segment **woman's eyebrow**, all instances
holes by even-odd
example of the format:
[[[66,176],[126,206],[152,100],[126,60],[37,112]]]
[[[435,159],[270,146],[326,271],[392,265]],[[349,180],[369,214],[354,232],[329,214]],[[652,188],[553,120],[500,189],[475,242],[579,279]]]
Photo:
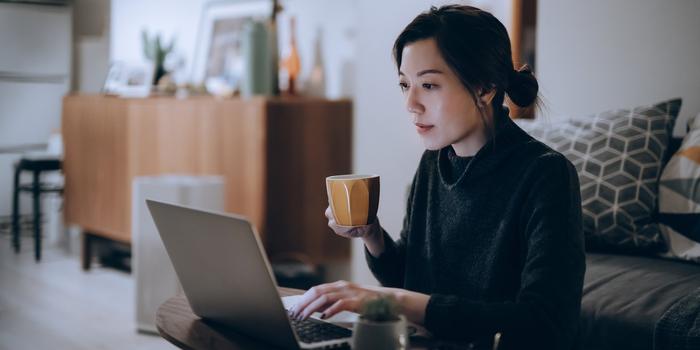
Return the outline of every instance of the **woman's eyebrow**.
[[[421,71],[416,75],[419,76],[419,77],[426,74],[443,74],[443,72],[437,69],[428,69],[426,70]],[[403,72],[399,71],[399,76],[405,76],[405,74]]]
[[[417,76],[421,76],[427,74],[443,74],[443,72],[437,69],[426,69],[428,70],[424,70],[418,73]]]

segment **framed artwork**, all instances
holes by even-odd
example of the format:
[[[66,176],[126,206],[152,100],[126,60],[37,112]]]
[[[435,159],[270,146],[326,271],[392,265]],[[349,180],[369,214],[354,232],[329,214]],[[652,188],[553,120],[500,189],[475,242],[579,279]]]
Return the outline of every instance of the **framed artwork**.
[[[242,47],[243,29],[246,21],[266,19],[271,16],[273,5],[272,0],[232,0],[230,1],[218,1],[207,3],[204,7],[200,21],[197,45],[193,62],[192,82],[196,84],[204,83],[208,85],[212,80],[220,84],[226,84],[236,90],[243,75],[244,65]]]
[[[151,90],[154,72],[153,64],[117,61],[110,64],[109,70],[102,89],[102,94],[110,94],[125,97],[147,97]]]

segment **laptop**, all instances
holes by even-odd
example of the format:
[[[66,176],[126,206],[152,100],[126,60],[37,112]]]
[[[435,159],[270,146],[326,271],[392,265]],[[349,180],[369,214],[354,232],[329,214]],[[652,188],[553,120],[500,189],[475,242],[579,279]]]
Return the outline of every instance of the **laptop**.
[[[194,313],[200,317],[226,326],[240,333],[286,349],[316,349],[346,347],[350,343],[351,330],[315,318],[299,321],[290,319],[278,292],[276,282],[256,230],[247,219],[241,216],[210,212],[151,200],[146,200],[148,207],[186,297]]]

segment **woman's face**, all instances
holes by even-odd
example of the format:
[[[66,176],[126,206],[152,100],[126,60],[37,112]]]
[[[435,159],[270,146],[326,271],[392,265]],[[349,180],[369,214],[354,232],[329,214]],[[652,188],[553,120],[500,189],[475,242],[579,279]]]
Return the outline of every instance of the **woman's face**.
[[[485,129],[478,109],[470,93],[443,59],[434,39],[424,39],[405,46],[403,50],[399,76],[399,84],[404,94],[407,109],[426,148],[430,150],[437,150],[452,144],[456,153],[461,156],[472,156],[483,146],[486,141]],[[485,106],[488,106],[493,93],[485,95]]]

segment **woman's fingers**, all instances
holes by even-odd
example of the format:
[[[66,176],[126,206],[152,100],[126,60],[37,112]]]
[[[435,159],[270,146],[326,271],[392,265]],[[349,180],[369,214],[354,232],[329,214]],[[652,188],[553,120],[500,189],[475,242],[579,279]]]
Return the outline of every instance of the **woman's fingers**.
[[[303,320],[308,318],[315,311],[324,307],[330,303],[328,295],[326,294],[320,296],[307,305],[304,309],[300,309],[298,315],[297,319]]]
[[[323,312],[328,306],[333,304],[342,298],[347,296],[347,294],[342,292],[337,292],[333,293],[329,293],[321,295],[320,297],[313,301],[304,309],[300,311],[298,319],[306,319],[311,316],[315,312]]]
[[[330,206],[326,208],[325,215],[327,217],[328,221],[328,225],[336,234],[340,234],[339,229],[339,227],[336,222],[331,209]]]
[[[357,298],[346,298],[338,300],[329,307],[324,310],[322,317],[323,319],[329,318],[342,311],[357,311],[359,304],[360,300]]]
[[[329,227],[337,234],[347,238],[356,238],[365,236],[370,230],[371,225],[355,226],[344,226],[338,225],[333,223],[333,226],[329,221]]]
[[[334,299],[326,301],[326,303],[336,302],[334,301],[341,297],[339,293],[337,281],[336,283],[329,283],[318,285],[309,289],[308,291],[304,293],[302,297],[290,310],[290,316],[294,318],[299,318],[309,308],[311,304],[324,297],[327,299],[329,295]],[[320,307],[315,305],[314,311]],[[307,313],[310,315],[313,311]],[[320,305],[324,307],[324,304]]]
[[[352,238],[364,237],[370,230],[370,226],[368,225],[365,225],[361,226],[345,227],[345,235]]]
[[[347,232],[348,235],[354,238],[363,237],[369,232],[369,226],[365,225],[365,226],[354,227]]]
[[[323,292],[327,288],[328,284],[323,284],[311,288],[304,293],[301,298],[290,310],[290,316],[297,319],[300,314],[308,305],[319,297]]]
[[[328,206],[325,212],[325,216],[327,217],[328,221],[328,226],[337,234],[343,237],[348,238],[360,238],[366,236],[370,232],[372,228],[372,224],[368,225],[352,226],[346,226],[338,225],[334,217],[330,206]]]
[[[357,311],[362,301],[370,297],[382,294],[381,291],[374,288],[359,286],[353,283],[341,280],[316,286],[311,288],[305,293],[297,304],[290,309],[290,317],[298,319],[305,319],[311,316],[315,312],[323,312],[322,318],[326,318],[331,317],[341,311]]]
[[[355,285],[346,281],[341,280],[335,282],[318,285],[313,287],[306,291],[298,302],[290,310],[290,316],[294,318],[307,317],[319,309],[337,301],[338,299],[352,295],[351,289],[355,287]]]

